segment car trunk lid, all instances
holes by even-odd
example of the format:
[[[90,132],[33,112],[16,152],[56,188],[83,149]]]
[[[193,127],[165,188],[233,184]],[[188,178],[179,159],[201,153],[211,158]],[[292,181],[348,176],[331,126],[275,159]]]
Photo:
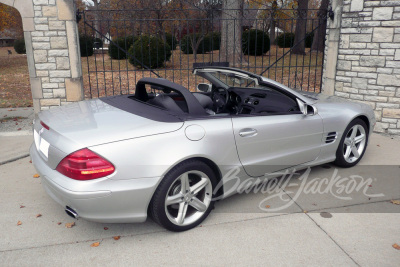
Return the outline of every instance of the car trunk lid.
[[[62,158],[71,153],[79,149],[96,145],[152,135],[161,134],[176,131],[182,127],[183,122],[162,122],[153,120],[121,110],[98,99],[79,102],[63,106],[40,112],[34,126],[36,147],[43,159],[45,159],[50,167],[55,168]],[[45,129],[40,122],[42,122],[48,126],[49,130]]]

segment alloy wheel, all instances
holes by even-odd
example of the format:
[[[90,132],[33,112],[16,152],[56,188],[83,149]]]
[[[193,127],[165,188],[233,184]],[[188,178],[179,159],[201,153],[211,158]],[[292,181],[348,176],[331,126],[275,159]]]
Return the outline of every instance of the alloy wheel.
[[[207,210],[210,205],[212,198],[212,184],[210,178],[204,173],[200,171],[196,171],[192,170],[184,173],[177,178],[171,185],[168,190],[165,200],[165,211],[168,219],[174,224],[180,226],[185,226],[193,223],[200,219]]]
[[[358,124],[356,124],[349,130],[344,140],[343,147],[343,154],[344,158],[348,163],[352,163],[358,160],[362,154],[365,148],[366,142],[366,133],[364,127]]]

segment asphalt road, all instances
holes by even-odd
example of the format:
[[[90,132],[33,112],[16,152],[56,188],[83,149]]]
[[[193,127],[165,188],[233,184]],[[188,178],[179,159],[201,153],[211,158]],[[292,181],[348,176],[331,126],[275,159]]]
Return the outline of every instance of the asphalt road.
[[[62,208],[49,197],[42,188],[40,178],[32,178],[36,172],[28,157],[0,165],[0,266],[28,266],[58,265],[62,266],[85,265],[180,265],[235,265],[300,266],[304,265],[333,266],[399,266],[400,252],[391,246],[396,243],[400,245],[400,205],[392,204],[390,200],[400,199],[400,140],[373,134],[366,154],[360,165],[350,169],[336,169],[332,164],[313,168],[309,176],[301,178],[303,173],[290,179],[284,186],[268,193],[261,192],[237,195],[219,202],[207,220],[199,227],[183,233],[174,233],[166,231],[150,220],[141,224],[106,224],[89,222],[81,219],[76,221],[66,215]],[[339,192],[340,186],[324,192],[312,192],[313,184],[317,185],[325,177],[328,181],[356,176],[365,183],[358,191]],[[0,136],[0,155],[5,144],[11,142]],[[76,225],[66,229],[66,223],[72,223]],[[99,241],[97,248],[90,246]],[[350,200],[340,199],[349,196]],[[121,236],[115,241],[114,236]]]

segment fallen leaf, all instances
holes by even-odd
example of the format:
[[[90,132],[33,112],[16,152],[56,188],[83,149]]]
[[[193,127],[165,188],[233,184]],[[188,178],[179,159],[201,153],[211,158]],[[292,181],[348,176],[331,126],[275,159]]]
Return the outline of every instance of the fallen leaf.
[[[393,204],[398,205],[400,205],[400,200],[391,200],[390,202]]]
[[[270,208],[270,205],[267,205],[264,207],[269,208]]]
[[[118,236],[114,236],[113,238],[114,240],[118,240],[122,237]]]
[[[37,213],[36,218],[38,218],[42,216],[42,214],[38,214]]]
[[[308,211],[306,210],[302,211],[305,213],[308,213]]]
[[[25,208],[25,206],[24,205],[20,205],[20,208]]]
[[[398,250],[400,250],[400,245],[399,245],[396,243],[392,245],[392,247]]]
[[[73,223],[66,223],[65,226],[67,228],[73,228],[71,227],[75,226],[75,222],[71,222]]]
[[[380,145],[376,145],[379,147],[380,147]]]
[[[22,222],[20,221],[18,221],[17,226],[23,225],[22,224]]]
[[[59,225],[60,225],[63,223],[61,222],[56,223]]]
[[[92,243],[91,246],[92,247],[98,247],[100,244],[100,242],[94,242],[96,243]]]
[[[17,131],[20,131],[21,129],[22,128],[18,128]]]
[[[29,162],[30,163],[32,163],[31,159]]]
[[[109,228],[108,227],[104,227],[104,230],[108,230]]]
[[[370,187],[372,187],[372,185],[367,185]]]
[[[39,178],[41,176],[39,174],[35,174],[34,176],[33,174],[33,178]]]

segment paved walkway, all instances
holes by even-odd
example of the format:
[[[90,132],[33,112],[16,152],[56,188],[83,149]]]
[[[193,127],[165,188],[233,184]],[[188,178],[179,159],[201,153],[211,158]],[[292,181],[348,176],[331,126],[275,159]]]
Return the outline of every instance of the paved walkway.
[[[32,122],[34,118],[34,112],[33,108],[0,108],[0,136],[5,136],[28,135],[32,135]]]
[[[0,108],[0,164],[2,164],[19,159],[25,157],[29,156],[28,150],[33,141],[32,123],[34,118],[34,112],[33,108]]]

